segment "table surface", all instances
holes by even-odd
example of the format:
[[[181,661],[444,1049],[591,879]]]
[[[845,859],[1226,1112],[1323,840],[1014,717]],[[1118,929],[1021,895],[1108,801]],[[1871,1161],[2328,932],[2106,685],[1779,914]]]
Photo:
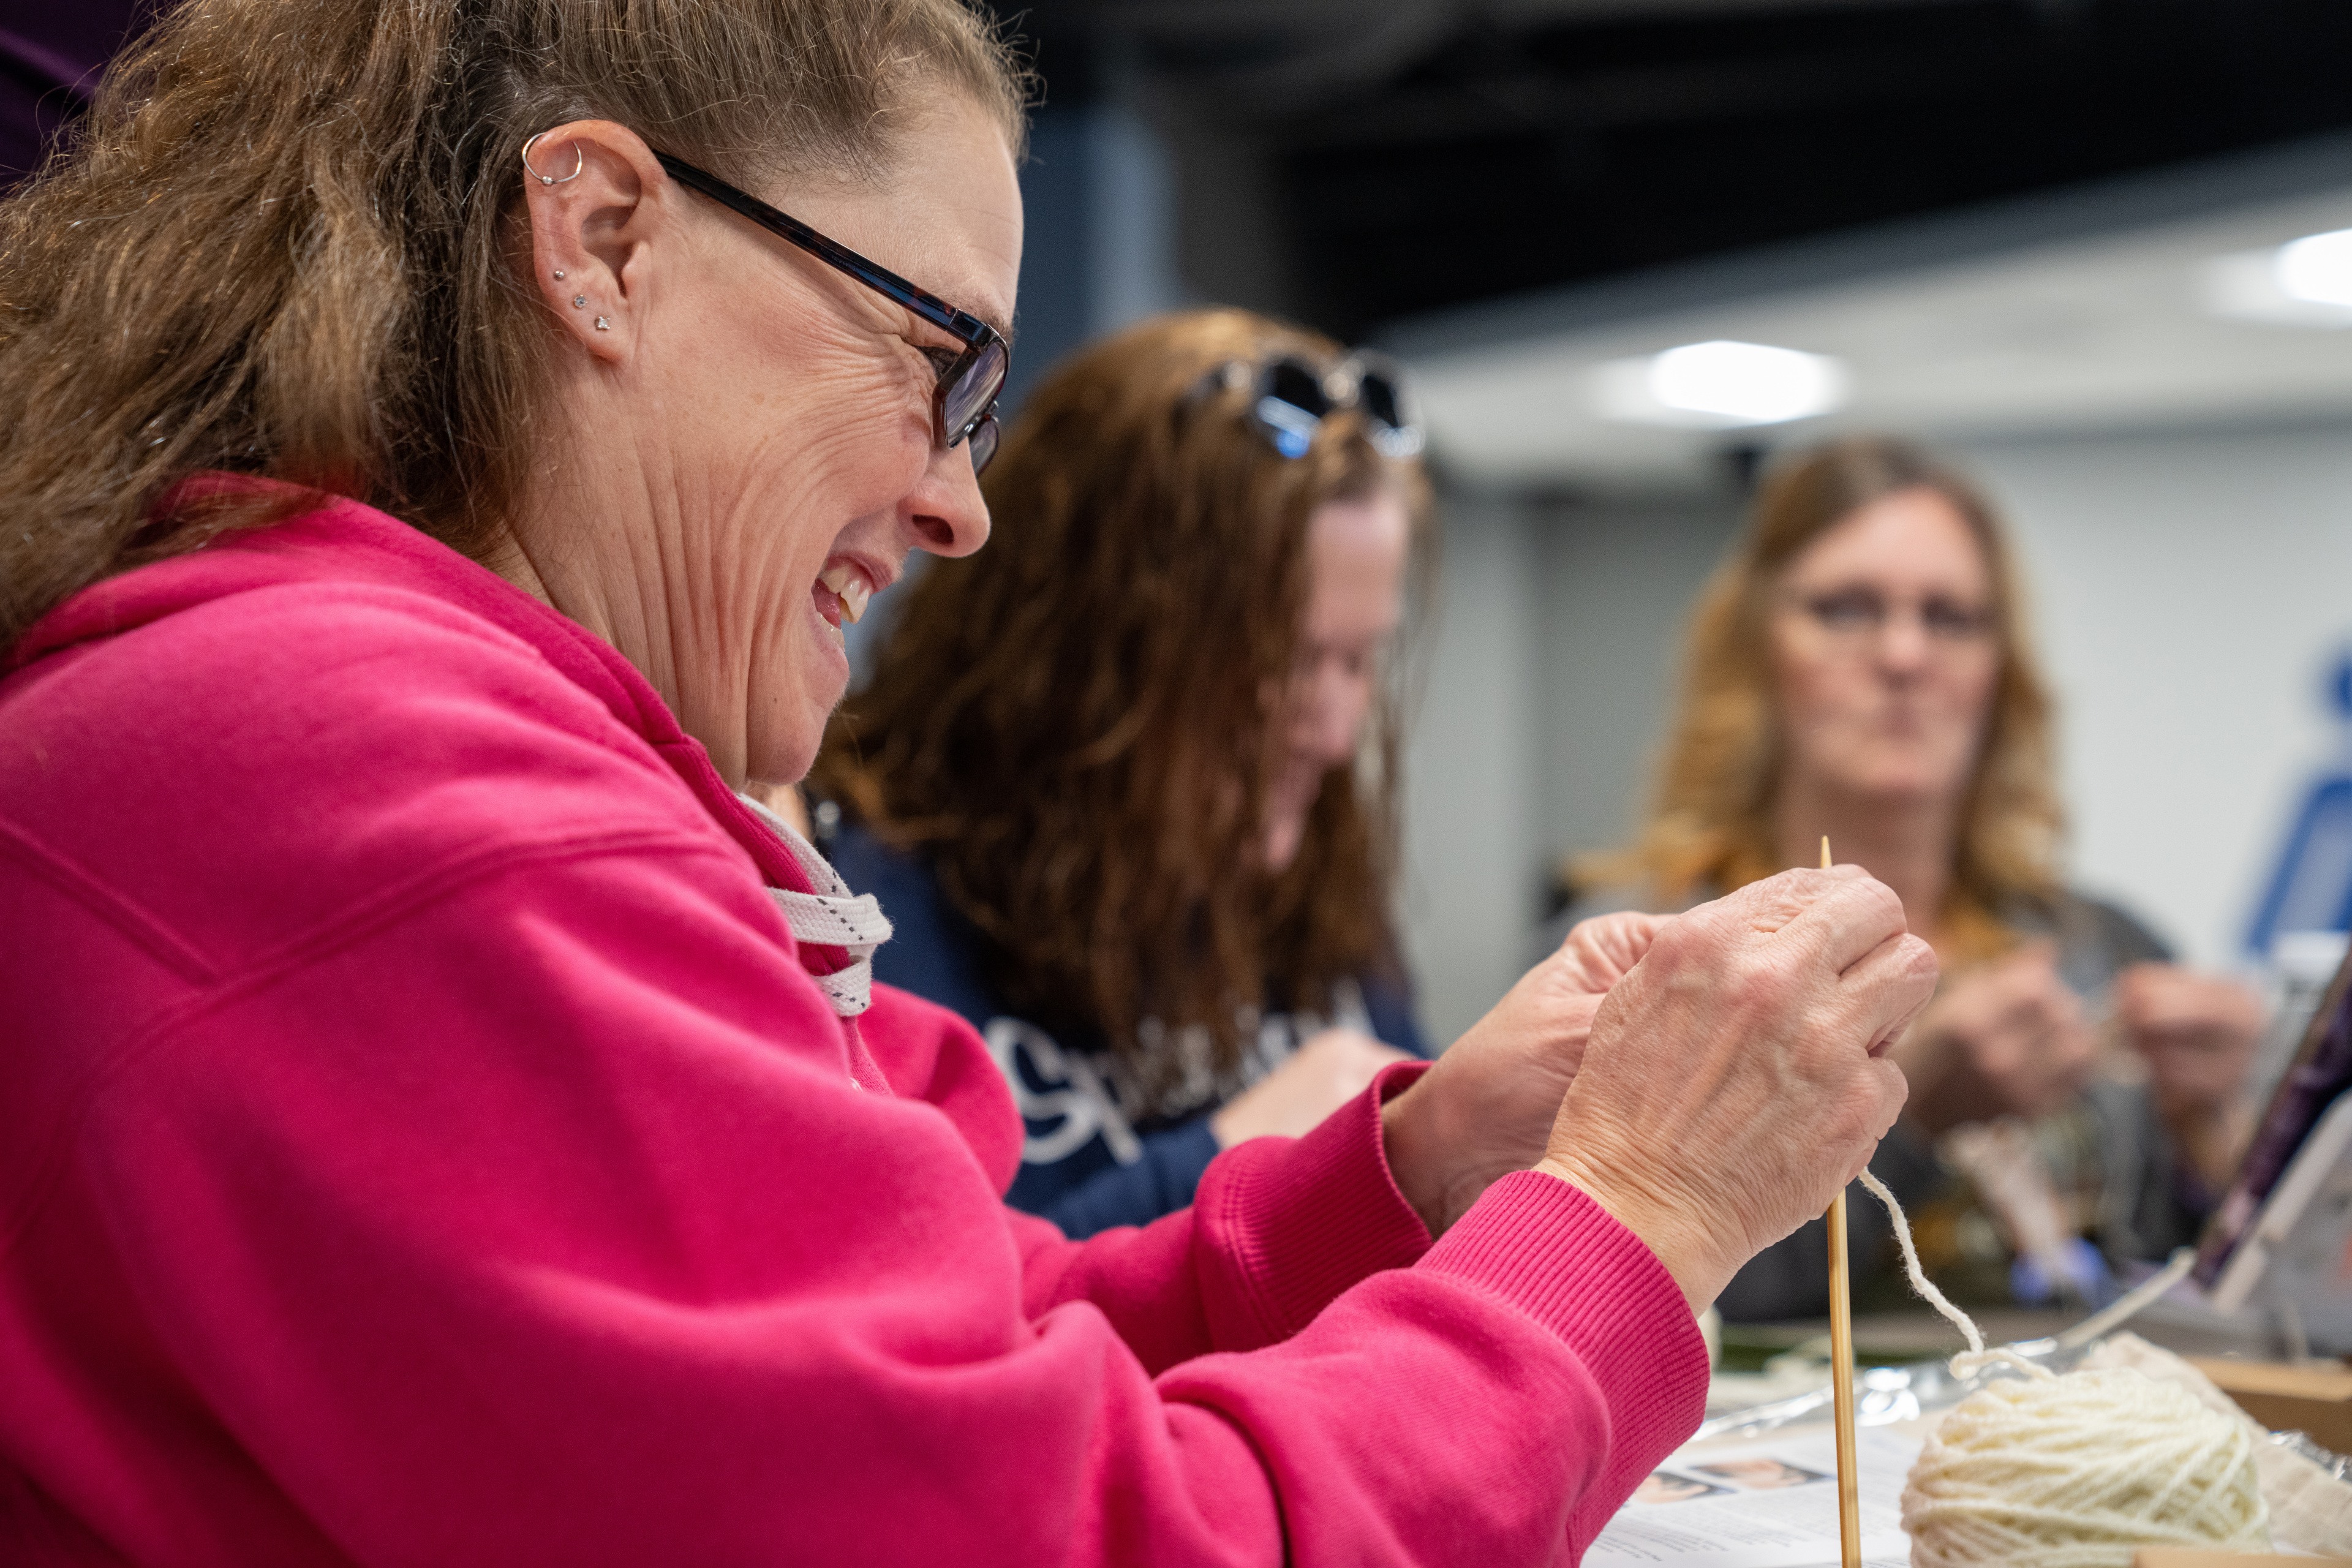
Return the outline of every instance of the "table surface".
[[[2192,1306],[2160,1300],[2126,1326],[2151,1342],[2184,1355],[2243,1354],[2260,1359],[2276,1356],[2273,1328],[2258,1316],[2226,1320]],[[1957,1352],[1966,1347],[1957,1329],[1924,1306],[1916,1311],[1861,1314],[1853,1320],[1858,1364],[1913,1360]],[[1989,1343],[1999,1344],[2051,1337],[2087,1314],[2063,1310],[1993,1308],[1971,1312]],[[1725,1342],[1727,1352],[1776,1352],[1827,1339],[1829,1321],[1825,1319],[1772,1323],[1726,1324]]]

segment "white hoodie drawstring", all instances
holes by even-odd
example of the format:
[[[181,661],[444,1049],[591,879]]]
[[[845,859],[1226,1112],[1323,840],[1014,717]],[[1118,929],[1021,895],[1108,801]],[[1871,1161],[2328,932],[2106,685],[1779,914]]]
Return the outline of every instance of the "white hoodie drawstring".
[[[855,895],[824,857],[774,811],[747,795],[738,796],[791,851],[818,891],[807,893],[769,887],[796,942],[845,948],[853,963],[840,971],[811,974],[839,1016],[856,1017],[871,1005],[872,954],[893,932],[874,894]]]

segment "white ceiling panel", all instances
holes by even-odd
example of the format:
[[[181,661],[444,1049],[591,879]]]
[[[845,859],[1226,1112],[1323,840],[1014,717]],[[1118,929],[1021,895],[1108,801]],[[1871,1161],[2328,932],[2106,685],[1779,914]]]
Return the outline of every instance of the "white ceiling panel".
[[[2352,416],[2352,313],[2273,311],[2272,321],[2216,313],[2216,264],[2259,265],[2260,254],[2305,234],[2352,226],[2352,180],[2344,188],[2089,237],[2077,237],[1810,287],[1785,288],[1529,335],[1448,352],[1440,334],[1413,333],[1408,347],[1436,450],[1473,479],[1649,486],[1711,473],[1725,434],[1648,427],[1608,416],[1607,365],[1687,343],[1723,338],[1833,356],[1850,374],[1850,401],[1841,413],[1796,424],[1751,428],[1742,438],[1775,443],[1841,428],[1890,429],[1937,439]]]

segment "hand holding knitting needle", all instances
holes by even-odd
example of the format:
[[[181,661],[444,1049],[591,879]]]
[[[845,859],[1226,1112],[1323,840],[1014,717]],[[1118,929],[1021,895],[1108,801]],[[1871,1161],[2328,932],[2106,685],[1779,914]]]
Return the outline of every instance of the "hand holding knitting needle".
[[[1421,1082],[1383,1108],[1389,1163],[1402,1189],[1435,1236],[1443,1233],[1495,1180],[1535,1163],[1548,1145],[1562,1099],[1578,1070],[1601,997],[1640,961],[1665,918],[1626,910],[1580,921],[1554,952],[1530,969],[1496,1006],[1449,1047]]]
[[[1580,1068],[1561,1106],[1541,1168],[1580,1187],[1649,1245],[1696,1307],[1712,1300],[1746,1260],[1820,1212],[1861,1169],[1900,1110],[1906,1091],[1901,1073],[1883,1054],[1933,996],[1937,964],[1927,943],[1907,933],[1899,899],[1857,868],[1786,872],[1677,917],[1658,929],[1643,957],[1599,1005]]]

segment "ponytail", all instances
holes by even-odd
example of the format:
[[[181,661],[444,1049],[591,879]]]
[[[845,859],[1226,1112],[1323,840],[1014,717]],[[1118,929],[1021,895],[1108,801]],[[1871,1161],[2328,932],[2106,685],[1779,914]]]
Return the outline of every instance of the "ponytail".
[[[1018,153],[1028,80],[996,35],[956,0],[190,0],[112,68],[77,144],[0,209],[0,650],[63,598],[104,576],[272,515],[252,502],[157,515],[158,501],[177,480],[207,468],[263,475],[370,501],[477,557],[492,549],[521,486],[546,333],[514,268],[522,142],[569,118],[609,117],[740,182],[808,170],[870,176],[883,167],[921,85],[947,85],[993,110]]]

